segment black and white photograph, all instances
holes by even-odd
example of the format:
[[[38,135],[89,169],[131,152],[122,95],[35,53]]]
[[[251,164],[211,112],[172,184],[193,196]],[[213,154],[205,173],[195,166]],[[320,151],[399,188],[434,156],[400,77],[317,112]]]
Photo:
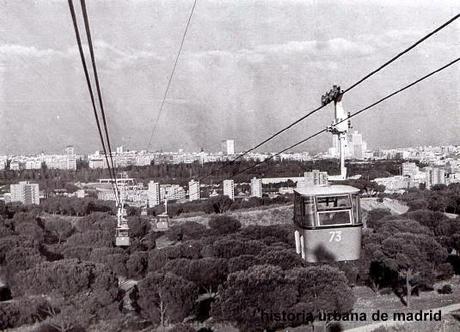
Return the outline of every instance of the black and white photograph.
[[[460,0],[0,0],[0,332],[459,332],[460,327]]]

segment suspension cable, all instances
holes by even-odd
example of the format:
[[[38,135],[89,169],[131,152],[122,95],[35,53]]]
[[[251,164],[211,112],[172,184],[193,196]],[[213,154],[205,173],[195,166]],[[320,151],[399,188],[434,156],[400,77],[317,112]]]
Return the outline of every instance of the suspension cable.
[[[74,7],[73,0],[68,0],[69,9],[71,14],[73,25],[80,57],[82,64],[87,86],[90,96],[93,111],[95,118],[100,140],[101,142],[110,177],[114,180],[113,171],[109,162],[107,150],[97,110],[94,94],[84,52],[83,50],[81,38]],[[114,183],[112,181],[112,188],[114,192],[116,199],[117,197],[117,193],[116,188]]]
[[[148,143],[147,147],[147,151],[149,150],[153,137],[161,116],[165,103],[168,94],[174,75],[178,62],[180,56],[183,48],[186,37],[190,24],[197,2],[197,0],[195,0],[193,5],[189,16],[181,39],[180,46],[173,65],[172,70],[167,83],[157,116],[154,123]]]

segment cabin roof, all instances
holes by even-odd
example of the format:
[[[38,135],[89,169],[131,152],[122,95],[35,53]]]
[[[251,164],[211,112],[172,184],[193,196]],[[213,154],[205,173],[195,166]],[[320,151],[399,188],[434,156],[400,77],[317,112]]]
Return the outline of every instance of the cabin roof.
[[[324,195],[330,195],[351,194],[359,193],[359,189],[351,186],[345,185],[327,185],[323,186],[314,185],[310,186],[307,186],[295,189],[294,191],[301,195],[307,196]]]

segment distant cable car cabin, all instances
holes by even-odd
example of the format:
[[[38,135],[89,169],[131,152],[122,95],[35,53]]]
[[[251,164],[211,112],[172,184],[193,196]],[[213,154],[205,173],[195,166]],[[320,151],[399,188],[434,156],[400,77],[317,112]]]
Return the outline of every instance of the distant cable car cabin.
[[[155,225],[157,230],[166,230],[169,228],[169,224],[168,205],[168,199],[165,199],[164,206],[165,206],[165,210],[163,213],[156,216],[156,225]]]
[[[115,245],[118,246],[129,246],[130,244],[129,231],[129,227],[127,221],[127,213],[125,208],[121,205],[118,210],[118,214],[117,216],[118,220],[117,224],[115,240]]]
[[[359,190],[351,186],[343,185],[330,185],[326,186],[308,186],[294,190],[294,214],[296,250],[307,262],[330,261],[343,261],[360,259],[362,229]]]
[[[168,214],[164,213],[161,214],[156,216],[156,229],[161,230],[167,230],[169,227],[169,218]]]

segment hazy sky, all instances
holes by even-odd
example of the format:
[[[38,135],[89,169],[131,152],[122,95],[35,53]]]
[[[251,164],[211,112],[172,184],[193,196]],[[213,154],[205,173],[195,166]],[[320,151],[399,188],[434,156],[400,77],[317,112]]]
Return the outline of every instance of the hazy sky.
[[[163,113],[153,140],[152,149],[219,150],[221,139],[235,138],[237,151],[248,148],[319,105],[321,95],[334,83],[347,87],[422,36],[460,12],[460,1],[388,0],[374,1],[282,0],[198,0],[195,12]],[[73,143],[79,153],[99,149],[100,145],[66,0],[0,0],[0,153],[56,152]],[[113,146],[123,144],[132,149],[146,148],[193,0],[88,0],[88,8],[100,78]],[[354,129],[361,131],[370,148],[418,145],[460,144],[460,65],[458,64],[353,120]],[[460,56],[460,19],[434,37],[346,95],[344,99],[345,110],[353,112]],[[332,123],[333,108],[329,106],[261,149],[265,151],[277,151]],[[330,135],[324,134],[299,149],[310,151],[325,150],[331,141]]]

